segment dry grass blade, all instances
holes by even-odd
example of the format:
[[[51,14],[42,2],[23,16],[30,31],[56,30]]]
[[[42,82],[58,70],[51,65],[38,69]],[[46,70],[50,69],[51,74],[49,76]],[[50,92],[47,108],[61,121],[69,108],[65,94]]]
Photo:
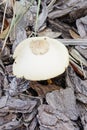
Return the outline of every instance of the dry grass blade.
[[[6,42],[11,31],[12,31],[13,27],[17,25],[17,24],[21,19],[23,16],[27,11],[33,3],[34,1],[35,0],[31,0],[31,1],[27,6],[27,8],[25,5],[24,9],[22,6],[19,10],[19,12],[17,12],[16,17],[14,12],[13,18],[11,23],[10,28],[6,37],[4,41],[3,47],[2,48],[2,52],[6,44]]]
[[[3,20],[2,24],[1,33],[2,33],[4,27],[5,17],[6,12],[8,3],[8,1],[6,1],[6,3],[4,11]]]
[[[7,1],[8,0],[2,0],[4,1],[0,2],[0,6],[1,5]]]
[[[35,35],[36,37],[36,33],[38,29],[38,22],[39,12],[40,8],[41,0],[38,0],[38,5],[36,17],[36,19],[35,23],[36,21],[35,26]]]
[[[51,1],[48,6],[48,10],[52,8],[53,4],[57,1],[55,0],[51,0]]]

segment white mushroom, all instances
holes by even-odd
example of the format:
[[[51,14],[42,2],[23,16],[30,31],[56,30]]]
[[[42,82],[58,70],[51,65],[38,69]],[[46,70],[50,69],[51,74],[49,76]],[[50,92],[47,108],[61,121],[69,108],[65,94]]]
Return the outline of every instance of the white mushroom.
[[[31,37],[33,38],[29,38],[21,42],[16,48],[14,52],[13,59],[14,57],[15,61],[13,65],[13,74],[18,77],[20,78],[23,77],[26,79],[34,81],[46,80],[52,78],[53,78],[63,73],[68,66],[69,62],[69,56],[67,48],[60,42],[58,40],[46,37]]]

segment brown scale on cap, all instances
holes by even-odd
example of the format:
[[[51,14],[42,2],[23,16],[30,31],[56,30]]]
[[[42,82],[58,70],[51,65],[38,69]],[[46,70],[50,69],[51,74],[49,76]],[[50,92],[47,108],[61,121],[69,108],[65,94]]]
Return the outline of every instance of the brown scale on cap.
[[[45,38],[41,40],[32,40],[31,44],[30,42],[30,47],[33,53],[33,54],[37,55],[41,55],[47,53],[49,49],[49,43],[48,43],[46,38]]]

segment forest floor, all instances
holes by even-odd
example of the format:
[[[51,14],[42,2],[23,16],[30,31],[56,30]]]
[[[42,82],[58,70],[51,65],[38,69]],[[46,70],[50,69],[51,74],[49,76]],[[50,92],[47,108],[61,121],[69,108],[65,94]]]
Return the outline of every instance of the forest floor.
[[[87,39],[87,0],[28,0],[1,0],[0,3],[0,130],[87,130]],[[13,65],[14,61],[13,57],[14,51],[18,44],[25,39],[29,37],[36,37],[46,36],[60,41],[67,47],[69,54],[69,65],[65,72],[61,75],[56,77],[49,80],[41,81],[32,81],[21,78],[15,77],[13,73]]]

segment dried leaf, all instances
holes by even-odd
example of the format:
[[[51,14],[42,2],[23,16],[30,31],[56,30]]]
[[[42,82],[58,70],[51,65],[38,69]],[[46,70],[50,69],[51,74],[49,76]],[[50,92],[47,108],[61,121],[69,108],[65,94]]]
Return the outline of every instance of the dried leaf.
[[[37,34],[39,35],[37,36],[47,36],[51,38],[55,38],[59,37],[62,33],[58,32],[51,31],[53,30],[49,28],[47,28],[45,29]]]
[[[59,90],[60,88],[60,87],[53,84],[43,85],[37,82],[35,82],[31,81],[30,83],[30,87],[34,89],[38,94],[38,95],[43,97],[44,95],[45,97],[46,93],[50,92],[54,90]]]
[[[87,72],[85,68],[86,66],[87,68],[87,62],[85,58],[81,55],[80,54],[77,50],[72,48],[70,52],[70,62],[76,73],[80,75],[82,77],[87,78]]]
[[[0,32],[0,39],[4,39],[6,36],[9,30],[9,24],[6,18],[5,21],[4,26],[4,30],[3,30],[1,34]]]
[[[78,61],[80,65],[81,63],[85,66],[87,67],[87,60],[81,55],[80,54],[77,50],[72,48],[70,51],[70,55],[77,61]]]
[[[79,35],[72,30],[69,30],[69,32],[72,38],[75,39],[79,39],[81,37]]]
[[[84,69],[83,71],[82,68],[72,60],[70,60],[70,63],[75,72],[82,78],[86,78],[87,77],[87,73]]]

